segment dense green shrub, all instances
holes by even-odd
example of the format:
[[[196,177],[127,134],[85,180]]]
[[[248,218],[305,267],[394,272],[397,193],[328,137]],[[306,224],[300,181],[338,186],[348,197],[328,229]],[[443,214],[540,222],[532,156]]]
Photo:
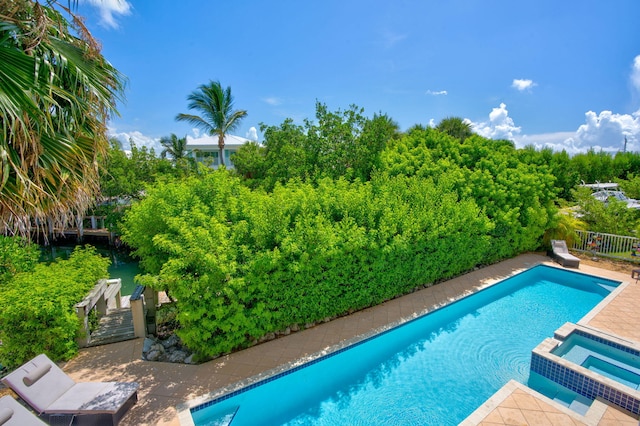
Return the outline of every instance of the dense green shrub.
[[[146,198],[134,206],[125,218],[123,239],[135,249],[146,269],[158,277],[147,280],[160,289],[166,289],[177,301],[180,338],[192,349],[203,355],[212,356],[246,346],[268,333],[275,332],[293,324],[302,325],[364,308],[473,268],[486,257],[492,225],[472,199],[459,197],[446,180],[437,183],[429,179],[379,176],[367,183],[322,179],[315,185],[292,181],[285,185],[276,185],[273,192],[250,191],[228,173],[219,171],[202,178],[192,178],[187,181],[160,184],[150,189]]]
[[[49,265],[39,264],[31,271],[19,273],[0,289],[0,349],[0,363],[9,367],[14,367],[41,353],[45,353],[53,360],[66,360],[72,357],[77,351],[76,337],[81,325],[73,306],[82,300],[99,279],[107,277],[108,259],[96,254],[94,248],[78,248],[70,256],[68,260],[60,260]]]
[[[0,236],[0,292],[4,283],[11,279],[15,274],[32,270],[37,263],[40,255],[38,246],[18,237]]]
[[[392,142],[382,154],[382,164],[381,171],[392,176],[413,176],[449,182],[461,199],[473,199],[493,224],[491,249],[484,261],[491,262],[510,257],[529,250],[535,250],[540,246],[542,237],[556,211],[554,204],[556,193],[555,180],[547,165],[527,163],[519,160],[517,152],[510,141],[496,141],[474,135],[462,141],[431,128],[423,129],[418,128],[401,138]]]

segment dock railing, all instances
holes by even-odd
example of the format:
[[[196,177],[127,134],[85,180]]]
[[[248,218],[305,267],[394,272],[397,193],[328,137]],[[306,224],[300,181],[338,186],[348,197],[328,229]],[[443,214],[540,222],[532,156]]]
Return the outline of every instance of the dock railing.
[[[604,257],[640,263],[640,238],[613,234],[576,230],[578,237],[574,242],[571,249],[580,252],[589,253],[595,257]]]
[[[117,309],[121,307],[121,278],[115,279],[103,279],[99,280],[86,297],[79,303],[75,305],[76,313],[82,325],[82,330],[77,339],[78,344],[81,348],[88,346],[91,340],[89,325],[89,315],[91,311],[95,307],[99,315],[106,315],[109,308],[113,308]]]

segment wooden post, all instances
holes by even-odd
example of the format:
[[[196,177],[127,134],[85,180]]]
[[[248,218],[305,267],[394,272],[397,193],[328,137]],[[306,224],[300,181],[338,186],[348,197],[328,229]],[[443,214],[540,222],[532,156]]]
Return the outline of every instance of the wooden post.
[[[146,325],[145,302],[144,291],[145,287],[138,285],[134,291],[130,298],[130,303],[132,314],[134,329],[134,333],[135,337],[146,337],[147,333]]]

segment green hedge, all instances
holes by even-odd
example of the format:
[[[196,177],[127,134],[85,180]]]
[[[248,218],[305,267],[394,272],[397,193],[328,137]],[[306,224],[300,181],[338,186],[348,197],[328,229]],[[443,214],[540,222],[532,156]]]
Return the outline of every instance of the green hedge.
[[[19,273],[3,285],[0,292],[0,363],[10,368],[18,366],[39,354],[44,353],[54,360],[67,360],[77,353],[76,337],[82,328],[73,306],[83,299],[98,280],[108,276],[107,270],[110,260],[95,253],[95,249],[88,247],[76,249],[67,260],[60,260],[49,265],[39,264],[30,272]]]
[[[284,186],[276,186],[272,193],[251,191],[226,172],[220,172],[178,183],[166,183],[150,188],[146,198],[134,206],[125,218],[123,239],[136,250],[144,267],[157,278],[147,280],[160,289],[167,289],[178,302],[179,335],[190,348],[206,356],[213,356],[246,346],[265,335],[295,324],[301,325],[333,317],[374,305],[414,289],[467,271],[485,259],[493,226],[473,200],[460,198],[450,184],[418,178],[380,176],[367,183],[322,180],[315,186],[293,181]]]

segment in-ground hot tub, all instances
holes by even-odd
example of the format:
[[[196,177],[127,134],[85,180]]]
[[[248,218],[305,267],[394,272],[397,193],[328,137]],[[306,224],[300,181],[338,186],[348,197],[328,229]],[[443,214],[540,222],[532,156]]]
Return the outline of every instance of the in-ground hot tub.
[[[568,323],[557,331],[554,339],[545,339],[532,353],[531,370],[573,391],[590,399],[600,397],[635,414],[640,414],[640,347],[635,343],[585,327]]]

